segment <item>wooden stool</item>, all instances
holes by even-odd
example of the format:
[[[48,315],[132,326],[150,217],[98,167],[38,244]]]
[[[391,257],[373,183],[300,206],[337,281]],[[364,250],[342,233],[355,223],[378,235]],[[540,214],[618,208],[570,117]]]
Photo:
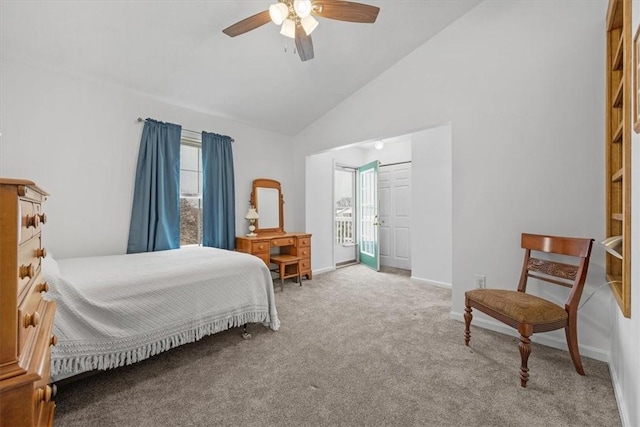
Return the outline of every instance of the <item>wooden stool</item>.
[[[281,290],[283,290],[284,279],[292,277],[297,277],[297,280],[301,287],[302,284],[300,272],[300,264],[301,257],[296,256],[287,254],[275,254],[270,256],[270,262],[278,265],[278,272],[281,282]]]

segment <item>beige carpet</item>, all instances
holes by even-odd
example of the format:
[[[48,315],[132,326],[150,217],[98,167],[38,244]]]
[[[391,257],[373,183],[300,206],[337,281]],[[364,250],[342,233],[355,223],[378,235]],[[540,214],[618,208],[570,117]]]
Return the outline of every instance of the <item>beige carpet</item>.
[[[568,353],[534,344],[529,362],[531,377],[527,389],[519,387],[519,358],[517,339],[472,327],[471,347],[464,347],[462,323],[450,319],[450,290],[412,283],[407,275],[374,272],[360,265],[317,276],[300,286],[286,281],[284,292],[276,287],[276,300],[282,327],[277,333],[258,325],[251,325],[252,340],[242,340],[237,328],[170,351],[135,365],[104,372],[58,388],[56,426],[323,426],[327,425],[388,426],[619,426],[620,422],[607,364],[582,357],[586,376],[576,374]]]

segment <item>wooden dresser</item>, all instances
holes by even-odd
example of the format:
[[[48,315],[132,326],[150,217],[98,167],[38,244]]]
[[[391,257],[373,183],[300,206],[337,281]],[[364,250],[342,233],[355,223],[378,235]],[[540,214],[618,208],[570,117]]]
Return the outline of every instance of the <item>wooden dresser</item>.
[[[52,336],[52,330],[56,303],[42,299],[42,294],[48,291],[48,284],[43,281],[40,267],[42,258],[46,257],[46,251],[41,244],[41,227],[47,220],[41,206],[48,195],[31,181],[0,178],[0,426],[7,427],[34,426],[52,426],[55,406],[52,400],[54,389],[49,385],[50,373],[50,346],[55,344],[56,338]]]
[[[270,254],[274,251],[284,254],[296,255],[302,258],[299,266],[301,276],[306,276],[310,281],[312,278],[311,261],[311,234],[299,232],[288,232],[283,233],[272,233],[259,234],[255,237],[241,236],[236,237],[236,250],[254,255],[262,259],[270,269]]]

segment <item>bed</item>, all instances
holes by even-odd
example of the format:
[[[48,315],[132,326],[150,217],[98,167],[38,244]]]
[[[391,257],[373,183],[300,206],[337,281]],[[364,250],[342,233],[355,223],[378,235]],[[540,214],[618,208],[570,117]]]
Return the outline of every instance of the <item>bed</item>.
[[[261,323],[276,332],[280,324],[275,306],[272,280],[269,270],[260,258],[238,252],[205,247],[186,247],[180,249],[136,254],[60,259],[47,256],[42,263],[44,279],[48,282],[50,290],[46,295],[58,303],[53,329],[58,341],[51,351],[51,374],[54,381],[94,370],[104,370],[135,363],[172,348],[233,327],[254,323]]]

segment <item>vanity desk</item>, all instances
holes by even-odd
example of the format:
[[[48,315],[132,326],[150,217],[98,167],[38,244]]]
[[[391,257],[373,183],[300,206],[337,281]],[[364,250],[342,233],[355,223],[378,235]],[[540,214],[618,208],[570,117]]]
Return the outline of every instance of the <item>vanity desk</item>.
[[[311,261],[311,234],[300,232],[284,232],[275,234],[259,234],[255,237],[241,236],[236,237],[236,250],[242,252],[249,253],[262,259],[269,268],[270,266],[270,257],[272,253],[277,253],[297,256],[301,258],[299,263],[300,275],[312,280]]]
[[[312,279],[311,260],[311,234],[303,232],[285,232],[283,212],[284,199],[282,194],[280,182],[265,178],[260,178],[253,181],[250,203],[257,213],[258,218],[253,225],[256,229],[247,235],[236,237],[236,250],[256,256],[262,259],[269,268],[271,268],[270,256],[274,254],[284,254],[299,257],[298,269],[301,277],[306,276],[308,280]]]

